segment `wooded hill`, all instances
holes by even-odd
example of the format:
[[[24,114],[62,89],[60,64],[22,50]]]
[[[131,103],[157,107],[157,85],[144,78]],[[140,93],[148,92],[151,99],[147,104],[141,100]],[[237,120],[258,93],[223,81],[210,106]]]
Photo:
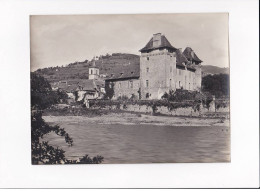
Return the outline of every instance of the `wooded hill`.
[[[202,65],[202,72],[204,75],[204,76],[208,74],[229,74],[229,68],[223,68],[215,66],[209,65]]]

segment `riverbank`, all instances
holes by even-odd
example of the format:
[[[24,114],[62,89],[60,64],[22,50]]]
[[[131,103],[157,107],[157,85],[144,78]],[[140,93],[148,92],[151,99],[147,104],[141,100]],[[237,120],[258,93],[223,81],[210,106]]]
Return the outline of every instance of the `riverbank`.
[[[104,124],[116,124],[129,125],[133,124],[135,125],[142,124],[146,125],[171,126],[229,126],[229,120],[221,118],[210,118],[188,117],[184,117],[162,116],[155,116],[147,114],[124,113],[108,113],[110,114],[105,114],[98,116],[90,116],[92,117],[86,116],[57,116],[47,115],[43,114],[43,118],[46,122],[59,124],[59,122],[67,122],[74,123],[81,122],[79,123]]]

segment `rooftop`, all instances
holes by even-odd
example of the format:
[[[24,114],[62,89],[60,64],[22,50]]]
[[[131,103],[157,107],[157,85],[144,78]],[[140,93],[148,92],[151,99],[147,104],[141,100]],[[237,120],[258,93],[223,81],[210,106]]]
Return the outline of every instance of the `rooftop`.
[[[193,48],[187,47],[186,47],[183,53],[188,60],[191,61],[195,61],[196,63],[200,63],[203,61],[201,60],[200,60],[193,50],[191,49]]]
[[[158,34],[154,34],[153,36],[146,45],[145,47],[140,50],[139,51],[143,53],[144,52],[148,52],[154,50],[163,48],[167,48],[172,50],[175,51],[176,49],[176,48],[172,46],[165,36],[160,33],[156,33]]]

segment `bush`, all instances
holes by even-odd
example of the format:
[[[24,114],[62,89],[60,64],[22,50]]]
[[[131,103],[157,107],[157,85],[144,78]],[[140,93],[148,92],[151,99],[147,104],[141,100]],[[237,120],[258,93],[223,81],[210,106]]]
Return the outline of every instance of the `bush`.
[[[186,103],[190,101],[192,103],[202,103],[205,107],[209,108],[210,103],[212,102],[213,98],[211,94],[207,92],[203,93],[201,93],[197,91],[191,91],[179,89],[178,88],[175,92],[172,90],[169,91],[169,93],[165,93],[161,98],[170,102],[186,102]],[[193,104],[195,105],[192,105],[195,111],[200,109],[201,108],[197,106],[197,104]],[[188,103],[187,105],[189,105]]]
[[[129,100],[127,96],[125,95],[121,96],[120,96],[116,99],[118,100],[125,101]]]

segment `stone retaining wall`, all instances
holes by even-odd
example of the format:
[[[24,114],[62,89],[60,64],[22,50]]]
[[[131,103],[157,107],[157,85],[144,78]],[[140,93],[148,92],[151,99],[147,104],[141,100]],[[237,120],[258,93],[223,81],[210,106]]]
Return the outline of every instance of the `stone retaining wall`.
[[[201,116],[201,117],[209,115],[212,116],[219,116],[220,113],[223,113],[224,116],[228,118],[229,116],[229,107],[223,108],[215,109],[214,104],[212,101],[209,108],[205,108],[201,103],[199,111],[195,111],[192,107],[187,107],[183,108],[181,107],[176,109],[170,110],[167,107],[163,106],[157,106],[157,111],[155,112],[163,115],[180,116],[188,116],[197,117]],[[116,105],[106,106],[102,109],[113,110],[119,109],[131,112],[135,112],[151,114],[153,113],[153,110],[151,106],[144,105],[140,105],[136,104],[135,105],[131,104],[120,104],[120,106]]]

